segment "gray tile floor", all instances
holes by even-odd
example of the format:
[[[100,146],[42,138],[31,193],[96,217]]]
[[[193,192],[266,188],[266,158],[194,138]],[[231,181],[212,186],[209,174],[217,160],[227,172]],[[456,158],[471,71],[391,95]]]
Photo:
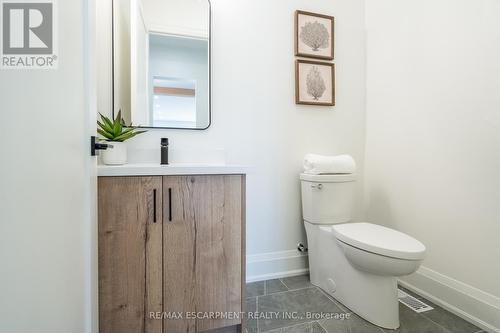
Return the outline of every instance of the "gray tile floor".
[[[409,333],[475,333],[484,332],[477,327],[413,293],[407,292],[423,300],[434,308],[434,310],[419,314],[400,304],[400,328],[396,330],[390,330],[382,329],[360,318],[330,296],[311,284],[307,275],[251,283],[247,284],[247,311],[255,314],[246,320],[246,333],[258,333],[262,332],[277,333],[386,333],[394,332]],[[315,317],[322,314],[331,316],[328,318]]]

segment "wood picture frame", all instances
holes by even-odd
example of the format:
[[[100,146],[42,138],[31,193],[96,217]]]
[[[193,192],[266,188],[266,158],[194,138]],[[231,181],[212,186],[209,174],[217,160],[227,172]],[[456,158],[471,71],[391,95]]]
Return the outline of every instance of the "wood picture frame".
[[[295,56],[312,58],[326,60],[334,60],[334,46],[335,18],[331,16],[299,10],[296,10],[295,15]]]
[[[296,60],[295,67],[295,94],[296,104],[326,106],[335,106],[335,63],[330,63],[317,61],[303,60]]]

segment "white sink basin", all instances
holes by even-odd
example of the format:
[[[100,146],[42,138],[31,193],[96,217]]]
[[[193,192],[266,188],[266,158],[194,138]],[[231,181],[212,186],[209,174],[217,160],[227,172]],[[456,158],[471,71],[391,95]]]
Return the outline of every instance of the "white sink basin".
[[[248,174],[248,166],[238,165],[214,164],[175,164],[163,165],[150,163],[127,164],[120,166],[113,166],[99,165],[97,169],[98,171],[98,176],[136,176],[159,175],[183,175],[228,174]]]

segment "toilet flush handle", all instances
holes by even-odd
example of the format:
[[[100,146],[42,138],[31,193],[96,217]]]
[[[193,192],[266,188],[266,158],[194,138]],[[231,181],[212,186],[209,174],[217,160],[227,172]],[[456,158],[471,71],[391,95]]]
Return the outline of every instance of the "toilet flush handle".
[[[323,188],[323,184],[314,184],[310,186],[314,189],[322,190],[321,189]]]

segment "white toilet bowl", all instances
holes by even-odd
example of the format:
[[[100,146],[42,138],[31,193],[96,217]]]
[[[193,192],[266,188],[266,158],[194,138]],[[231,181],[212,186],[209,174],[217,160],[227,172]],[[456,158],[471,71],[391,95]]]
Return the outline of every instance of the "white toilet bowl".
[[[317,225],[305,222],[309,247],[309,259],[311,283],[321,288],[361,317],[378,326],[390,329],[395,329],[399,327],[399,315],[397,293],[397,276],[410,274],[418,269],[425,253],[425,247],[418,241],[406,235],[384,227],[367,223],[356,223],[331,226]],[[358,238],[357,242],[345,243],[345,235],[337,236],[338,230],[342,226],[352,226],[369,229],[375,241],[378,237],[388,243],[378,248],[374,247],[374,243],[361,243],[362,237]],[[408,251],[394,246],[398,241],[398,235],[413,245],[414,250]],[[385,255],[391,251],[396,251],[400,254],[390,256]],[[365,250],[352,244],[364,247],[370,247],[371,251]],[[389,239],[386,234],[394,235],[396,239]]]
[[[340,244],[348,261],[357,269],[373,274],[387,276],[401,276],[408,275],[416,271],[420,265],[421,260],[408,260],[397,258],[388,257],[358,249],[358,248],[348,245],[340,241]]]
[[[399,328],[399,313],[397,293],[397,277],[415,272],[421,264],[425,254],[425,246],[417,240],[405,234],[389,228],[369,223],[349,223],[350,217],[353,175],[324,175],[317,176],[301,175],[304,223],[307,235],[309,254],[309,266],[311,283],[321,288],[362,318],[383,328],[394,329]]]
[[[361,270],[372,274],[392,276],[401,276],[410,274],[416,271],[420,265],[425,253],[425,246],[417,240],[405,234],[392,229],[377,225],[368,223],[352,223],[332,226],[332,229],[347,258],[352,265]]]

